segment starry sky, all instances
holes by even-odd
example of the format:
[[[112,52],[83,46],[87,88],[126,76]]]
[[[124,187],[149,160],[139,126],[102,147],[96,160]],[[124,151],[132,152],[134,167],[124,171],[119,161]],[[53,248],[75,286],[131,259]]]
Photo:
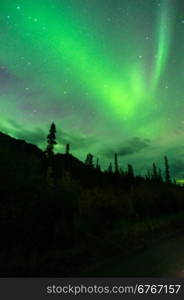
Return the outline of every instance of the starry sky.
[[[159,167],[163,168],[163,158],[166,153],[170,163],[172,173],[178,180],[184,178],[184,4],[183,0],[39,0],[35,1],[27,0],[1,0],[0,5],[0,130],[14,137],[22,139],[35,144],[44,149],[46,145],[46,137],[52,120],[57,124],[57,152],[65,152],[65,143],[70,143],[72,154],[83,160],[90,151],[97,158],[105,169],[113,158],[114,152],[117,152],[122,169],[126,168],[127,163],[132,163],[137,173],[142,174],[155,162]]]

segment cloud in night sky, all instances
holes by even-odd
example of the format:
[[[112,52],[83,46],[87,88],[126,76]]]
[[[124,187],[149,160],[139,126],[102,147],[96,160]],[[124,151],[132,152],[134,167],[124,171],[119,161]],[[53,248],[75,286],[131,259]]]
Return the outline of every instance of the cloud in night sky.
[[[138,137],[135,137],[130,140],[126,141],[112,150],[113,149],[105,151],[103,154],[108,157],[111,158],[113,157],[114,153],[117,153],[119,157],[136,153],[148,147],[150,143],[150,140],[148,139],[142,139]]]
[[[2,67],[0,69],[0,87],[2,91],[5,87],[7,90],[9,86],[16,85],[16,82],[17,84],[19,80],[16,76],[6,69]]]
[[[10,133],[13,137],[21,139],[26,140],[30,143],[40,146],[43,150],[45,146],[46,148],[46,138],[48,134],[48,131],[44,131],[43,129],[39,128],[35,128],[34,130],[30,130],[26,129],[15,121],[13,120],[8,120],[8,127],[11,128]],[[93,144],[97,143],[97,138],[95,137],[89,136],[85,137],[80,135],[76,136],[66,132],[58,128],[57,135],[57,146],[58,151],[62,152],[65,151],[65,147],[67,143],[70,143],[72,151],[74,150],[84,149],[84,148],[93,146]],[[7,132],[6,127],[0,126],[0,130],[4,132]],[[49,126],[48,129],[49,131]]]

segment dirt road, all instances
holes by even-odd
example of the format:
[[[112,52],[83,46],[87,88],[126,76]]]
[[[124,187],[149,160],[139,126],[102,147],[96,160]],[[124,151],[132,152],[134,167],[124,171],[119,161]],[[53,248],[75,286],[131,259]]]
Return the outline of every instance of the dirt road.
[[[180,277],[184,277],[184,235],[180,235],[182,236],[173,237],[168,240],[163,240],[156,244],[157,245],[152,245],[128,258],[126,260],[119,256],[110,260],[105,264],[96,269],[91,272],[90,276],[109,277]]]

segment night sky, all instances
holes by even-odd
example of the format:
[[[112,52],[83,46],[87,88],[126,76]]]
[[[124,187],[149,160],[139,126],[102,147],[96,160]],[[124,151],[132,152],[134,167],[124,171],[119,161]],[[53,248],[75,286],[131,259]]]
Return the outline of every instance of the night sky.
[[[35,0],[1,0],[0,5],[0,130],[14,137],[19,138],[38,145],[43,150],[46,146],[46,137],[52,120],[57,124],[57,151],[64,152],[66,143],[70,143],[72,154],[83,160],[89,152],[100,159],[101,166],[106,167],[112,161],[114,152],[118,153],[121,166],[125,170],[127,163],[132,163],[137,173],[143,174],[154,162],[163,169],[163,156],[167,155],[170,163],[172,175],[179,179],[184,178],[184,0],[178,0]]]

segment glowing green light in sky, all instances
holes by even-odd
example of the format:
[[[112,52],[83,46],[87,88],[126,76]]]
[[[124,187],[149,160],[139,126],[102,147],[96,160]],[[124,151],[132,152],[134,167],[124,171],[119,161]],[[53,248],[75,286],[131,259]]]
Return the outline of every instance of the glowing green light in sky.
[[[37,47],[40,52],[46,54],[48,58],[45,68],[50,69],[55,63],[60,70],[60,74],[64,64],[68,65],[72,70],[78,81],[98,100],[96,104],[98,108],[105,106],[110,113],[114,113],[118,117],[133,117],[137,111],[139,105],[144,101],[147,91],[144,86],[144,78],[142,74],[141,65],[135,61],[133,65],[122,64],[122,74],[127,74],[127,77],[116,74],[116,69],[111,62],[112,58],[100,51],[99,43],[92,42],[88,36],[80,34],[80,29],[82,25],[82,21],[76,21],[75,16],[72,11],[68,11],[65,7],[62,8],[65,13],[61,14],[57,8],[52,6],[52,2],[46,0],[43,5],[43,1],[31,2],[23,2],[21,9],[17,11],[16,20],[17,25],[14,29],[14,34],[17,30],[20,38],[20,48],[17,46],[17,52],[21,52],[22,44],[26,45],[31,42],[29,52],[32,47],[34,54]],[[14,69],[17,73],[17,65],[12,66],[9,62],[9,67]],[[46,26],[45,34],[39,30]],[[159,70],[156,70],[156,77],[158,77]],[[39,16],[37,18],[38,13],[38,6],[40,7]],[[28,70],[20,70],[23,74]],[[47,20],[49,20],[49,26],[47,26]],[[130,43],[134,44],[130,37]],[[130,58],[125,57],[126,61]],[[22,28],[26,28],[26,34],[24,29]],[[21,10],[24,12],[22,15]]]
[[[45,132],[51,119],[56,121],[63,130],[67,132],[71,131],[73,135],[75,130],[79,132],[79,137],[92,135],[98,138],[102,142],[94,144],[92,148],[85,143],[84,148],[76,149],[77,153],[86,153],[87,149],[94,153],[101,153],[101,144],[108,145],[118,145],[136,136],[144,141],[136,139],[136,150],[145,146],[145,138],[156,143],[158,147],[165,147],[174,142],[167,138],[173,127],[175,130],[172,136],[178,144],[180,137],[179,133],[183,125],[183,50],[181,46],[183,42],[184,21],[181,13],[176,7],[183,8],[183,0],[92,0],[5,0],[0,2],[0,110],[1,123],[0,129],[19,137],[22,131],[17,128],[18,124],[26,128],[25,134],[29,137],[32,129],[35,136],[38,128],[44,128]],[[128,142],[124,154],[132,144]],[[39,144],[37,135],[34,142]],[[178,18],[174,17],[178,10]],[[17,121],[12,124],[11,120]]]
[[[159,80],[162,74],[165,70],[166,65],[169,54],[171,41],[173,21],[172,14],[173,11],[171,3],[172,4],[171,0],[164,0],[161,2],[161,6],[160,19],[158,23],[157,33],[158,31],[157,50],[155,60],[155,68],[153,77],[152,82],[152,86],[154,90],[157,87]]]

